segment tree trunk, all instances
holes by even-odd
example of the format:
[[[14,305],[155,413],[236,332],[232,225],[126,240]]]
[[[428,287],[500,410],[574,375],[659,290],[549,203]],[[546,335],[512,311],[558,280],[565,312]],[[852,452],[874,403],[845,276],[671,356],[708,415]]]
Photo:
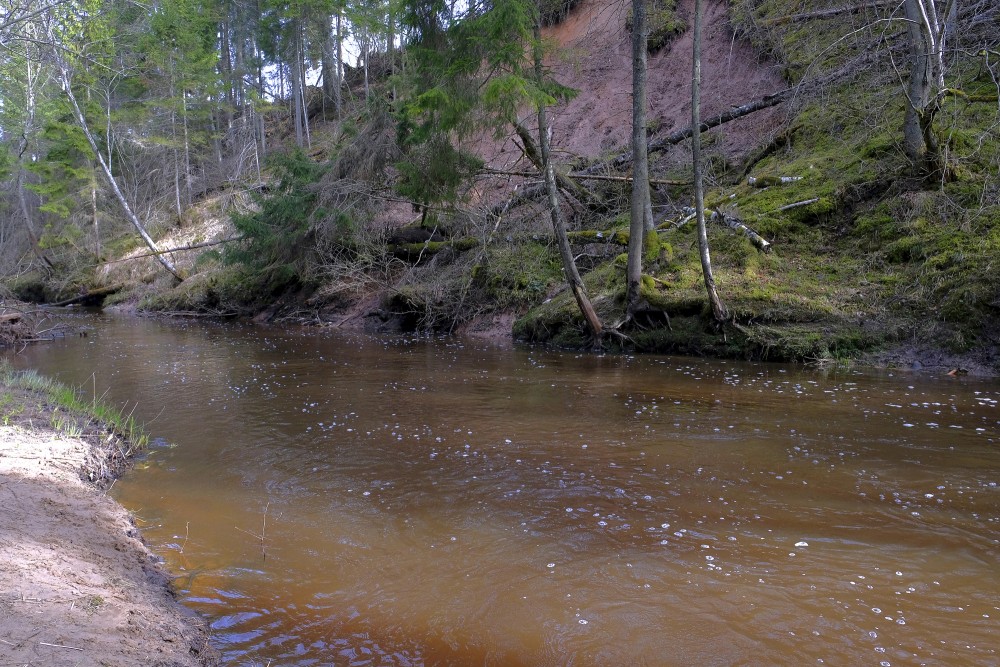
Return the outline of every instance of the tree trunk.
[[[928,31],[929,27],[925,22],[925,15],[922,0],[904,0],[904,6],[910,55],[910,70],[907,88],[907,106],[905,113],[903,132],[905,153],[914,164],[922,164],[926,153],[921,120],[927,109],[931,96],[933,77],[932,45]]]
[[[128,219],[150,250],[156,252],[158,248],[132,209],[120,188],[114,176],[99,149],[73,92],[70,78],[65,66],[62,66],[60,82],[70,102],[75,117],[99,163],[104,174],[112,190],[122,207]],[[165,269],[179,281],[184,280],[171,261],[163,255],[157,255],[157,259]]]
[[[339,8],[336,15],[336,45],[337,53],[336,62],[337,84],[335,98],[336,115],[339,121],[342,117],[342,102],[343,68],[342,13]]]
[[[365,27],[364,35],[362,42],[364,65],[363,71],[365,100],[367,102],[370,94],[369,83],[369,65],[370,47],[371,38],[369,29]]]
[[[714,317],[719,322],[725,321],[729,316],[717,292],[712,269],[705,217],[703,177],[700,150],[700,140],[701,124],[700,120],[701,44],[702,22],[702,0],[695,0],[693,39],[692,115],[692,153],[698,242],[704,281]]]
[[[102,258],[102,251],[99,220],[99,213],[97,203],[97,180],[96,167],[91,163],[91,177],[90,181],[92,216],[92,222],[94,230],[95,244],[95,257],[99,263]]]
[[[17,173],[14,186],[17,194],[32,252],[41,262],[49,268],[53,268],[52,263],[40,248],[39,238],[36,230],[28,201],[25,193],[24,178],[25,171],[24,166],[25,155],[28,151],[29,139],[34,133],[35,103],[35,84],[37,73],[33,75],[31,55],[26,47],[26,96],[25,125],[18,151]]]
[[[301,55],[299,49],[299,29],[297,21],[295,27],[295,39],[292,58],[289,67],[291,103],[296,146],[301,148],[305,145],[302,121],[304,109],[302,107],[303,96],[301,92],[302,83],[300,79],[301,69]]]
[[[326,32],[323,36],[321,59],[322,82],[324,106],[328,102],[332,103],[337,108],[335,100],[340,84],[337,74],[336,57],[336,36],[332,26],[334,16],[327,17],[325,26]]]
[[[545,104],[539,104],[537,111],[539,130],[539,143],[544,171],[546,190],[552,223],[568,284],[586,321],[595,346],[599,345],[603,328],[599,318],[590,301],[575,263],[558,200],[558,189],[550,155],[550,139]],[[534,29],[534,65],[536,80],[541,83],[542,77],[541,30],[537,20]]]
[[[628,246],[626,283],[627,287],[627,311],[629,315],[634,314],[639,307],[643,252],[645,247],[645,235],[652,233],[652,219],[648,175],[648,158],[646,128],[647,37],[647,24],[645,0],[633,0],[632,62],[633,110],[632,143],[633,173],[631,200],[630,237]]]

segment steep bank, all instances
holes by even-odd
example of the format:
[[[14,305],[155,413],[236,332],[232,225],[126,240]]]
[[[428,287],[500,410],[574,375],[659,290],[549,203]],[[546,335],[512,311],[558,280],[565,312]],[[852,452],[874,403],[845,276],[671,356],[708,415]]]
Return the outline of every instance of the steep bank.
[[[678,0],[659,7],[670,34],[650,57],[650,132],[653,143],[652,190],[659,245],[645,266],[647,313],[604,343],[613,349],[824,363],[862,358],[895,365],[1000,370],[1000,281],[993,260],[1000,245],[1000,146],[997,121],[996,5],[984,1],[962,6],[946,74],[948,91],[929,133],[943,146],[948,168],[937,176],[922,172],[903,150],[904,86],[909,61],[905,22],[896,6],[878,4],[804,9],[793,0],[707,2],[703,57],[705,118],[784,89],[783,103],[721,125],[703,135],[709,204],[720,216],[708,227],[716,280],[732,319],[717,325],[708,310],[693,225],[683,209],[691,204],[689,140],[661,143],[689,123],[691,0]],[[419,211],[395,189],[404,152],[396,134],[406,118],[381,81],[373,84],[386,97],[355,109],[345,124],[316,120],[313,150],[282,161],[265,184],[255,184],[256,213],[246,193],[214,196],[186,215],[166,245],[192,247],[175,255],[188,278],[177,286],[149,257],[103,265],[97,282],[124,288],[110,298],[149,312],[220,316],[241,315],[341,326],[443,332],[469,331],[567,347],[587,346],[586,331],[565,285],[534,163],[522,152],[523,136],[481,133],[459,148],[474,150],[486,168],[464,177],[459,203]],[[628,223],[628,164],[615,158],[626,152],[630,120],[630,69],[627,7],[609,0],[581,0],[545,33],[555,47],[546,62],[555,79],[577,90],[576,96],[551,108],[557,169],[576,178],[581,191],[566,190],[562,206],[579,268],[600,316],[609,324],[624,320],[624,253]],[[723,220],[745,223],[770,243],[765,252]],[[224,222],[234,208],[245,214],[238,230]],[[518,116],[529,137],[535,132],[529,108]],[[246,232],[248,242],[207,246]]]
[[[44,394],[0,381],[0,495],[3,507],[0,522],[0,662],[13,665],[42,664],[55,667],[83,665],[189,667],[215,664],[214,652],[208,645],[204,624],[173,599],[156,558],[142,542],[127,513],[99,487],[121,463],[120,448],[128,445],[81,415],[73,415],[52,404]]]

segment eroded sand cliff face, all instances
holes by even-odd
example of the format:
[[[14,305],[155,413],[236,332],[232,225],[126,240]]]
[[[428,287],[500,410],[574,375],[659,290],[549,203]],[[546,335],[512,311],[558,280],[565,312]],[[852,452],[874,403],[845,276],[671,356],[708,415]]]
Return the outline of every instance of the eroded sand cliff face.
[[[30,397],[25,410],[0,426],[0,663],[13,665],[42,664],[52,667],[85,665],[182,667],[215,664],[214,652],[208,647],[203,624],[173,599],[153,555],[143,545],[125,510],[95,486],[81,478],[93,463],[93,440],[107,437],[100,433],[70,439],[49,428],[50,416]],[[5,395],[18,391],[0,387]]]

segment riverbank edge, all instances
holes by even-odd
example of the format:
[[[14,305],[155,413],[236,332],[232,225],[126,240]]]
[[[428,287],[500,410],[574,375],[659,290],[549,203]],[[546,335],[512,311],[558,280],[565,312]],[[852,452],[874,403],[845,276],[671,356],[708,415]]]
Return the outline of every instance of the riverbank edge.
[[[17,664],[77,665],[83,659],[88,664],[210,667],[219,664],[219,654],[210,646],[207,622],[180,604],[171,590],[169,574],[143,541],[128,511],[106,494],[110,485],[129,465],[135,449],[114,427],[84,412],[69,410],[53,400],[49,392],[12,383],[10,369],[0,368],[0,398],[0,482],[4,511],[0,521],[0,650],[1,661]]]

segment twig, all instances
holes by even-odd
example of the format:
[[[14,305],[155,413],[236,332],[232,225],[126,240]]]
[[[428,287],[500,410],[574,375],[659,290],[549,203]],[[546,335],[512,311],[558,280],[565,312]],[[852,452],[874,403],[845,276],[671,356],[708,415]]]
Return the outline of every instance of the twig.
[[[84,649],[76,647],[65,645],[43,642],[39,642],[39,646],[46,646],[66,649],[80,651],[84,651]]]

